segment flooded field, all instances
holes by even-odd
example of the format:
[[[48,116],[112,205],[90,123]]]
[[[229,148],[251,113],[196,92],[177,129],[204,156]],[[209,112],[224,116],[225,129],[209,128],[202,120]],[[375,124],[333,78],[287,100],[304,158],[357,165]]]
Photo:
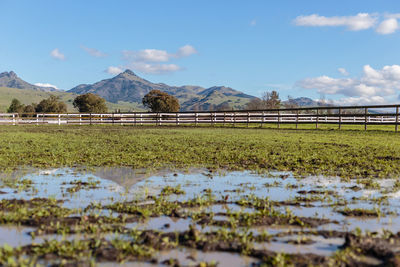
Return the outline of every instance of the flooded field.
[[[113,266],[117,262],[125,266],[250,266],[269,265],[280,266],[337,265],[376,266],[397,265],[400,252],[400,182],[393,179],[372,179],[344,180],[333,177],[295,177],[290,173],[259,174],[248,172],[232,172],[195,169],[184,172],[169,172],[148,173],[125,168],[64,168],[44,170],[28,169],[3,174],[0,179],[0,265],[18,265],[41,264],[46,266],[63,265],[88,265]]]

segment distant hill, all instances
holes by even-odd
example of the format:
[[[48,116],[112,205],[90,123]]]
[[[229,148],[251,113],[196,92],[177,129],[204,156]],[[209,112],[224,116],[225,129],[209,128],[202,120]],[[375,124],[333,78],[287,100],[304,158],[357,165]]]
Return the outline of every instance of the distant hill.
[[[317,101],[307,97],[299,97],[291,100],[290,103],[294,104],[301,107],[309,107],[328,106],[332,106],[332,104],[326,103],[320,102],[322,101]],[[289,102],[288,100],[281,102],[284,104]]]
[[[59,91],[55,88],[51,87],[43,87],[34,85],[27,82],[18,77],[15,72],[11,71],[10,72],[6,72],[0,73],[0,87],[4,87],[20,89],[26,89],[38,91],[48,92]]]
[[[108,101],[113,102],[122,101],[140,104],[144,95],[153,90],[161,90],[177,97],[181,106],[181,110],[208,110],[216,107],[224,103],[229,104],[232,108],[239,109],[241,108],[254,97],[228,87],[220,86],[211,87],[207,89],[199,86],[171,86],[161,83],[153,83],[138,76],[130,70],[127,70],[112,78],[103,80],[92,84],[83,84],[75,87],[67,92],[79,94],[90,93],[96,93]]]
[[[70,93],[62,91],[53,91],[49,92],[33,90],[29,89],[18,89],[14,88],[0,87],[0,112],[6,112],[13,98],[20,100],[25,105],[33,103],[38,103],[43,99],[47,98],[51,95],[55,95],[60,97],[62,101],[66,103],[68,112],[78,112],[74,108],[72,104],[73,100],[77,95],[77,94]],[[112,112],[118,109],[122,111],[133,111],[144,110],[137,105],[133,103],[121,102],[115,103],[107,102],[106,104],[110,112]]]

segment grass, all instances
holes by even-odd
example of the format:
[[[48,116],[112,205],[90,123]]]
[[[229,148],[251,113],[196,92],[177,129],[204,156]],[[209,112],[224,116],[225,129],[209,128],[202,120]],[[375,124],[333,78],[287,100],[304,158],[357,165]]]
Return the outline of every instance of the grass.
[[[391,177],[400,175],[400,136],[394,132],[374,131],[346,131],[271,129],[221,128],[198,128],[111,126],[20,126],[0,126],[0,169],[6,169],[26,165],[40,167],[53,167],[82,165],[87,166],[129,166],[133,168],[150,168],[157,169],[169,167],[182,169],[192,167],[223,168],[240,170],[245,169],[260,171],[278,170],[283,171],[292,171],[298,174],[320,174],[347,177]]]

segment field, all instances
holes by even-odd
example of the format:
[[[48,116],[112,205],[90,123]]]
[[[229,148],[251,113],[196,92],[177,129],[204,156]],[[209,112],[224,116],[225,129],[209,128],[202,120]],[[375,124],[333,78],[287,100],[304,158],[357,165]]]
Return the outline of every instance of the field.
[[[213,128],[139,128],[124,126],[89,126],[85,127],[73,126],[17,126],[1,126],[0,131],[0,167],[4,169],[24,165],[43,167],[77,166],[128,166],[134,168],[145,168],[158,169],[168,167],[178,168],[203,167],[218,169],[269,171],[273,170],[284,171],[292,171],[298,174],[318,174],[345,177],[392,177],[400,174],[400,136],[393,132],[348,130],[344,131],[326,130],[296,130]]]
[[[305,125],[303,129],[277,129],[271,124],[268,128],[174,127],[106,126],[68,126],[0,126],[0,266],[32,266],[38,264],[53,266],[114,266],[116,262],[126,266],[392,266],[398,266],[400,255],[400,206],[398,200],[400,196],[400,136],[390,127],[372,128],[365,132],[357,126],[347,126],[340,131],[327,127],[317,130]]]

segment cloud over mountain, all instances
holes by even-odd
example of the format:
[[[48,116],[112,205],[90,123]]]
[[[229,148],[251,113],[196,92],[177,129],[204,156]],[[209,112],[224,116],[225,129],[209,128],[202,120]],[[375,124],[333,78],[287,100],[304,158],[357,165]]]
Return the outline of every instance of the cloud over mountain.
[[[111,65],[106,72],[113,74],[117,74],[117,70],[130,69],[144,73],[151,74],[163,74],[178,71],[183,68],[174,63],[170,63],[171,60],[183,58],[188,57],[197,53],[197,51],[192,45],[186,45],[181,47],[174,53],[170,53],[165,50],[154,49],[132,50],[126,50],[122,51],[122,59],[126,62],[121,66],[116,67]]]

